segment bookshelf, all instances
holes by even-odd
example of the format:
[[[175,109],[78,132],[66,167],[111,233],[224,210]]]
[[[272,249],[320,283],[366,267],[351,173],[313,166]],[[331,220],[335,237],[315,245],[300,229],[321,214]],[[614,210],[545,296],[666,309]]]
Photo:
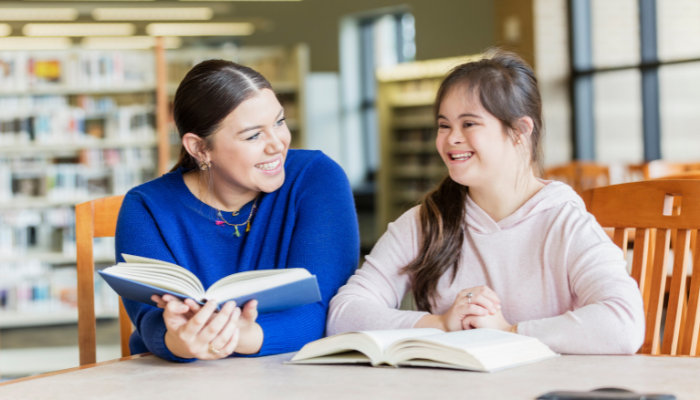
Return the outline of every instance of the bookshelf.
[[[167,65],[167,84],[169,100],[171,105],[174,95],[179,84],[189,70],[198,63],[210,59],[226,59],[250,67],[262,74],[271,84],[285,110],[286,122],[292,134],[291,148],[304,148],[306,144],[305,133],[304,107],[305,103],[305,78],[309,72],[309,53],[308,46],[304,44],[300,44],[290,47],[281,46],[237,47],[214,49],[186,49],[170,50],[166,51]],[[170,154],[174,157],[179,156],[180,140],[171,117],[168,122],[168,129],[171,147]],[[171,160],[172,166],[177,160]]]
[[[378,85],[377,108],[379,127],[381,166],[377,175],[378,183],[377,200],[377,231],[381,234],[386,231],[387,225],[413,206],[417,204],[421,197],[430,190],[447,175],[447,169],[435,147],[436,126],[433,113],[433,107],[438,88],[444,76],[452,68],[464,62],[478,59],[480,55],[439,59],[399,64],[391,67],[379,68],[376,73]]]
[[[163,171],[158,162],[159,143],[155,120],[156,106],[156,53],[150,50],[99,51],[74,48],[62,51],[0,51],[0,278],[0,327],[7,328],[69,323],[77,322],[76,292],[75,204],[101,197],[125,193],[130,188],[153,178]],[[97,314],[102,318],[116,318],[118,307],[117,298],[109,287],[96,280]],[[114,239],[97,239],[95,257],[99,264],[112,264],[114,260]]]

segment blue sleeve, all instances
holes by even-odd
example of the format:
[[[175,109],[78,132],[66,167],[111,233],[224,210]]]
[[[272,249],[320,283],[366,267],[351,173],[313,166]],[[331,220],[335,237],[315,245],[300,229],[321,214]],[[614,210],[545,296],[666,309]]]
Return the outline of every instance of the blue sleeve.
[[[137,194],[128,193],[125,197],[120,210],[115,237],[116,247],[116,259],[123,262],[122,253],[152,258],[169,262],[175,263],[174,258],[167,246],[151,212]],[[142,339],[147,349],[154,354],[166,360],[185,362],[195,361],[197,359],[185,359],[175,356],[167,347],[165,343],[166,327],[162,316],[163,310],[153,306],[127,299],[123,299],[124,306],[138,334]]]
[[[257,321],[263,330],[264,338],[261,351],[253,356],[261,356],[296,351],[309,342],[322,338],[324,334],[329,303],[340,287],[344,285],[357,268],[359,260],[359,230],[352,192],[347,177],[339,165],[325,155],[314,161],[308,168],[295,198],[296,206],[296,220],[287,261],[287,268],[305,268],[317,277],[323,301],[276,313],[261,314]]]

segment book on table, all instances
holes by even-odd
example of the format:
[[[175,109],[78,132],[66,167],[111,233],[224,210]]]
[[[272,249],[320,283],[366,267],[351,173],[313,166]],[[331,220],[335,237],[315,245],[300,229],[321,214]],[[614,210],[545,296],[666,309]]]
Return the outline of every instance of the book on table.
[[[289,364],[369,364],[373,366],[386,365],[398,367],[406,366],[447,368],[491,372],[547,359],[558,355],[536,338],[492,329],[476,329],[444,333],[442,330],[429,328],[367,331],[344,333],[320,339],[304,346],[291,360]]]
[[[319,301],[321,297],[316,277],[303,268],[271,269],[246,271],[232,274],[217,281],[205,290],[200,280],[190,271],[178,265],[154,259],[130,255],[122,254],[125,261],[99,271],[103,279],[122,297],[148,304],[157,305],[150,299],[153,294],[161,295],[169,294],[183,300],[190,298],[203,305],[209,299],[217,300],[219,307],[224,303],[233,300],[239,307],[251,300],[258,300],[258,312],[275,312]]]

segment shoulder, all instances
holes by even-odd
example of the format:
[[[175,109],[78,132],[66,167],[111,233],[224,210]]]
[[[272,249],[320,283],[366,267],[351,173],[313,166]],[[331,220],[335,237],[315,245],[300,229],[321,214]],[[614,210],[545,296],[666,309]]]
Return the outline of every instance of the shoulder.
[[[157,205],[157,208],[167,207],[174,204],[174,200],[182,199],[184,194],[183,192],[186,187],[182,181],[182,170],[177,170],[165,174],[159,177],[132,188],[126,194],[122,206],[122,210],[126,209],[129,210],[134,207],[140,208],[144,207],[150,209]]]
[[[561,202],[554,208],[556,217],[553,222],[560,225],[562,229],[561,233],[565,236],[573,238],[578,242],[599,242],[603,241],[607,242],[611,241],[609,237],[593,215],[587,211],[584,201],[575,191],[567,185],[560,182],[553,182],[549,185],[554,185],[558,190],[553,192],[550,196],[566,197],[566,200],[558,200]]]
[[[333,187],[338,187],[338,185],[349,188],[349,183],[346,175],[342,168],[333,160],[322,152],[317,150],[289,150],[285,167],[285,185],[297,186],[306,188],[310,187],[327,188],[329,185]]]

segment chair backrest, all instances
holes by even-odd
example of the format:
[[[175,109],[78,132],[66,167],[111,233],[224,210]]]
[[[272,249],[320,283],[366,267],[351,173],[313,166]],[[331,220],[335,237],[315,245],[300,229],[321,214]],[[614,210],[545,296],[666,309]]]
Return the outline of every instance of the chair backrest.
[[[672,163],[661,160],[654,160],[644,165],[643,169],[644,179],[653,179],[665,177],[667,176],[680,174],[693,171],[700,173],[700,162],[696,163]]]
[[[100,237],[113,237],[115,234],[118,215],[124,196],[111,196],[79,204],[76,207],[76,235],[77,255],[78,305],[79,316],[78,320],[80,365],[96,363],[96,321],[95,316],[93,238]],[[122,357],[130,356],[128,343],[132,328],[131,322],[124,308],[120,297],[119,302],[119,315]]]
[[[644,300],[646,319],[646,336],[640,354],[698,355],[700,336],[700,257],[697,231],[700,226],[700,180],[649,180],[591,189],[582,194],[587,208],[602,226],[615,228],[613,241],[627,254],[628,228],[635,228],[634,246],[631,275],[638,283]],[[660,343],[662,310],[667,279],[670,279],[669,298],[662,344]],[[668,276],[669,249],[673,232],[676,231],[672,274]],[[692,275],[689,281],[687,264],[691,264]]]
[[[545,178],[563,182],[570,185],[578,194],[588,189],[608,185],[610,181],[609,168],[607,166],[591,162],[579,161],[574,161],[567,164],[555,167],[549,168],[545,170]]]
[[[696,171],[691,171],[665,176],[656,179],[670,180],[679,179],[693,179],[700,180],[700,170]]]

